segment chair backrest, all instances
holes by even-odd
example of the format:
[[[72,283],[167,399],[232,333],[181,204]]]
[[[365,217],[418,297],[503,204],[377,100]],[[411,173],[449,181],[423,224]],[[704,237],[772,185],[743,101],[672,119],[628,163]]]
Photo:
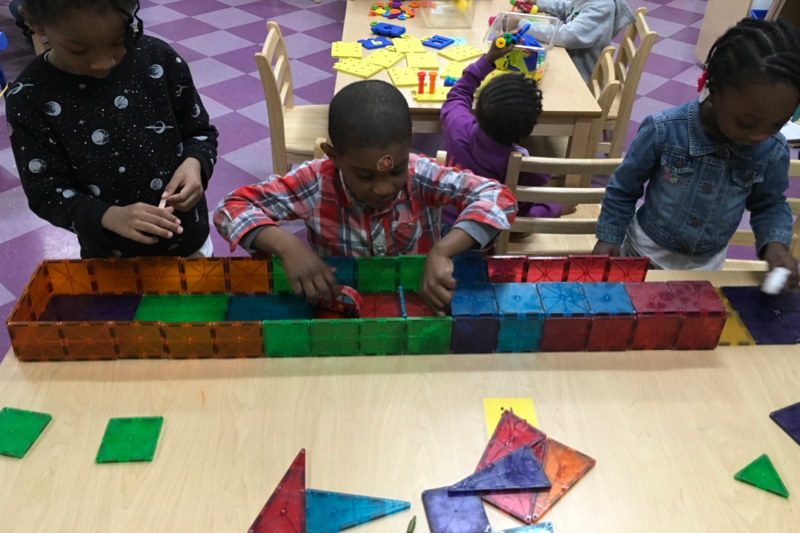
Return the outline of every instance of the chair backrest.
[[[282,173],[288,167],[283,114],[285,109],[294,107],[292,77],[288,52],[278,24],[270,20],[267,24],[267,36],[261,51],[255,54],[255,60],[261,80],[266,102],[273,159],[273,172]]]
[[[657,33],[650,30],[645,18],[646,8],[640,7],[634,12],[635,22],[628,26],[625,32],[615,60],[615,73],[622,86],[609,153],[609,157],[617,159],[621,156],[630,117],[638,86],[647,60],[657,37]],[[638,37],[640,45],[635,45]]]
[[[568,205],[595,204],[594,216],[585,218],[568,217],[548,218],[517,217],[511,228],[512,232],[565,235],[589,235],[593,238],[599,213],[599,205],[605,193],[605,188],[532,187],[518,186],[519,172],[554,174],[611,175],[621,163],[622,159],[583,159],[524,157],[517,152],[510,155],[505,184],[514,194],[518,202],[557,203]],[[495,254],[508,254],[509,232],[503,231],[495,246]],[[576,250],[565,246],[563,250],[548,250],[548,254],[566,255],[578,252],[585,254],[585,250]]]
[[[314,146],[313,159],[319,159],[324,158],[325,154],[321,147],[322,143],[328,142],[326,138],[316,138]]]
[[[603,51],[596,64],[588,84],[589,89],[595,97],[602,111],[601,116],[592,122],[589,139],[590,143],[586,154],[596,154],[598,150],[598,145],[601,139],[603,128],[616,97],[621,88],[621,82],[617,79],[613,59],[615,50],[614,46],[608,46]]]
[[[795,259],[800,260],[800,220],[800,198],[788,198],[787,202],[789,205],[793,216],[797,217],[793,223],[792,234],[792,240],[790,248],[790,252]],[[733,245],[750,246],[755,246],[756,242],[755,236],[753,230],[737,230],[734,235],[729,244]],[[792,160],[789,167],[789,175],[790,179],[795,178],[800,180],[800,161]]]

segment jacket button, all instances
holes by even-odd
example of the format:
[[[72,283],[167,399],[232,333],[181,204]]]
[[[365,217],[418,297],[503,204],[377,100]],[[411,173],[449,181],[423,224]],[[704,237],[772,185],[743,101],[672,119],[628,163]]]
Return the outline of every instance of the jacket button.
[[[711,192],[712,188],[710,184],[704,184],[702,187],[702,192],[707,193]]]
[[[694,220],[692,220],[690,224],[691,226],[696,228],[700,226],[701,223],[700,220],[696,219]]]
[[[680,160],[675,163],[675,168],[680,169],[682,169],[684,165],[683,161],[680,161]]]

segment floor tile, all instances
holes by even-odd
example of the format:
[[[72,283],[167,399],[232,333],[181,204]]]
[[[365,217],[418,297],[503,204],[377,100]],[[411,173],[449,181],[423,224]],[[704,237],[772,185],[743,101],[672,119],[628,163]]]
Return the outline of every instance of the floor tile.
[[[227,29],[228,32],[249,41],[253,43],[259,43],[262,45],[266,38],[267,32],[266,22],[260,19],[259,21]],[[287,28],[281,28],[281,32],[284,38],[294,33],[294,31]]]
[[[695,45],[674,40],[668,38],[656,42],[653,47],[652,52],[664,56],[690,63],[696,62],[695,53]]]
[[[230,7],[215,0],[183,0],[170,4],[170,8],[188,16],[195,16],[211,12]]]
[[[647,97],[656,100],[667,103],[671,106],[678,106],[685,102],[697,97],[697,93],[696,88],[677,81],[668,80],[655,89],[647,93]]]
[[[269,138],[266,138],[259,141],[236,150],[227,153],[223,158],[230,163],[254,176],[259,181],[263,181],[272,174],[272,158]]]
[[[696,13],[703,14],[705,11],[707,3],[705,0],[673,0],[665,6],[694,12]]]
[[[231,113],[215,119],[215,126],[221,131],[226,133],[219,138],[219,154],[225,154],[249,145],[260,140],[267,138],[268,134],[267,128],[263,125],[249,119],[237,113]]]
[[[684,72],[695,64],[695,61],[688,62],[679,60],[669,56],[651,52],[644,70],[651,73],[667,78],[671,78]]]
[[[21,186],[8,190],[0,194],[0,210],[3,214],[3,223],[0,227],[0,243],[4,243],[28,232],[47,225],[47,222],[37,216],[29,209],[27,199],[23,191]]]
[[[189,62],[190,67],[195,84],[198,89],[242,75],[243,72],[228,66],[212,58],[204,58],[196,61]]]
[[[667,20],[685,25],[689,25],[699,21],[703,18],[703,14],[681,9],[677,9],[674,7],[662,6],[651,11],[647,15],[648,18],[655,18]]]
[[[265,98],[261,81],[247,75],[243,75],[232,79],[208,86],[203,89],[203,94],[207,95],[233,110],[237,110],[255,103],[265,103]]]
[[[233,112],[233,110],[201,92],[201,96],[203,104],[210,117],[213,123],[214,119],[229,113]]]
[[[220,30],[207,34],[187,39],[180,40],[181,44],[191,49],[210,57],[247,47],[251,47],[255,44],[223,30]]]
[[[288,27],[297,31],[301,31],[306,32],[315,28],[335,22],[334,20],[325,16],[303,10],[278,16],[271,19],[281,26]]]
[[[155,26],[159,24],[171,22],[177,20],[182,19],[184,15],[166,6],[155,6],[146,8],[140,10],[138,14],[143,21],[146,28],[151,25]]]
[[[314,104],[330,103],[334,93],[335,81],[335,76],[327,79],[307,85],[296,90],[295,94]]]
[[[637,89],[637,95],[647,95],[651,91],[661,86],[664,82],[669,81],[668,79],[648,72],[643,72]]]
[[[686,27],[685,24],[662,19],[655,17],[646,16],[646,19],[651,30],[656,31],[660,37],[669,37]]]
[[[674,81],[678,81],[686,84],[696,89],[698,84],[698,79],[702,73],[702,68],[698,65],[690,67],[685,71],[672,78]]]
[[[305,57],[309,55],[323,51],[327,52],[327,57],[330,57],[331,43],[327,42],[321,40],[303,33],[296,33],[284,38],[288,50],[290,59],[296,59]]]
[[[670,36],[671,39],[683,42],[691,45],[695,47],[700,33],[700,29],[688,26]]]
[[[229,7],[224,9],[196,16],[192,18],[201,21],[220,29],[227,29],[255,22],[261,22],[260,18],[250,13],[234,7]]]
[[[262,101],[239,109],[236,112],[244,116],[253,121],[268,127],[268,119],[266,107],[266,103]],[[297,102],[298,98],[295,96],[295,105],[302,105]]]
[[[147,28],[148,34],[156,33],[168,38],[172,41],[178,41],[207,34],[216,31],[216,27],[185,17],[173,21],[156,25]]]
[[[642,96],[634,102],[631,114],[631,121],[640,123],[648,116],[672,107],[672,105],[646,96]]]
[[[299,60],[291,62],[291,68],[293,80],[293,84],[296,89],[316,82],[335,77],[335,72],[332,70],[322,70],[307,64],[302,60]]]
[[[303,62],[320,70],[333,72],[333,66],[338,60],[330,56],[330,48],[327,48],[319,52],[302,57]]]
[[[257,71],[257,66],[255,60],[255,54],[261,50],[261,45],[252,45],[247,47],[215,56],[214,58],[219,61],[244,73],[249,73]]]

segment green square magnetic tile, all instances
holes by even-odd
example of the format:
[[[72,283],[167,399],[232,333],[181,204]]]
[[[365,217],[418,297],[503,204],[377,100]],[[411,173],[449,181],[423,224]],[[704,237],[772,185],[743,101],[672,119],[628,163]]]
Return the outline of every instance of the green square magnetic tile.
[[[183,294],[179,295],[147,295],[143,296],[133,320],[140,321],[157,321],[174,323],[183,322],[215,322],[224,321],[230,295],[224,294]]]
[[[37,412],[22,410],[7,407],[0,410],[0,455],[18,458],[24,457],[33,444],[38,438],[52,419],[51,415]]]
[[[311,320],[281,320],[277,321],[262,321],[266,357],[300,357],[310,355],[310,338],[309,331]]]
[[[365,355],[391,355],[404,353],[406,333],[405,326],[406,320],[402,318],[377,318],[375,319],[360,319],[360,326],[361,353]]]
[[[277,257],[273,257],[271,263],[271,272],[272,292],[292,292],[292,290],[285,273],[281,260]]]
[[[394,292],[397,288],[397,271],[398,261],[396,257],[359,257],[357,260],[357,275],[358,285],[357,290],[362,293],[385,292]]]
[[[342,355],[347,356],[359,354],[359,321],[355,319],[325,319],[323,320],[312,320],[310,326],[311,354],[321,356],[337,356]]]
[[[398,256],[398,285],[408,292],[418,292],[421,284],[425,260],[425,256],[417,255]]]
[[[163,423],[163,417],[136,417],[132,418],[113,418],[109,420],[101,445],[96,458],[97,463],[149,462],[153,460]]]
[[[407,330],[407,346],[406,353],[411,354],[445,354],[450,352],[450,348],[452,327],[452,317],[423,317],[419,318],[408,318],[406,326]]]

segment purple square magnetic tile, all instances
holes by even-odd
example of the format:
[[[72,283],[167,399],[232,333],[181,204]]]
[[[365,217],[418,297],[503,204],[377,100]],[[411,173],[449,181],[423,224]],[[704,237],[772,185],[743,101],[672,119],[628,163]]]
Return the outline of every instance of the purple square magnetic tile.
[[[229,108],[236,110],[256,103],[260,103],[264,104],[264,98],[263,89],[260,80],[254,78],[248,75],[243,75],[238,77],[205,87],[201,91],[202,94],[210,97]]]
[[[447,486],[442,488],[427,490],[422,493],[422,499],[431,533],[489,533],[491,529],[481,498],[476,495],[454,495],[450,494]]]
[[[168,38],[172,41],[178,41],[211,33],[218,30],[215,27],[200,21],[187,17],[183,17],[173,21],[146,27],[149,31]]]
[[[781,320],[785,325],[789,331],[795,338],[796,342],[800,343],[800,312],[785,312],[780,315]]]
[[[774,315],[775,308],[773,304],[773,298],[763,293],[756,286],[747,286],[737,287],[731,286],[721,288],[722,293],[728,300],[735,311],[740,315]]]
[[[104,295],[55,295],[50,299],[39,321],[130,321],[134,318],[141,296],[136,294],[118,295],[102,294]]]
[[[170,8],[183,14],[189,16],[201,15],[207,13],[230,7],[215,0],[180,0],[180,1],[168,4]]]
[[[796,344],[797,340],[795,336],[781,319],[779,315],[745,315],[740,317],[742,321],[755,340],[757,345],[775,345]]]
[[[769,414],[771,419],[793,439],[796,443],[800,444],[800,403],[797,403],[775,411]]]
[[[476,353],[491,353],[496,351],[499,327],[499,320],[495,318],[456,317],[453,321],[451,341],[451,353],[471,354]]]
[[[648,19],[657,18],[679,23],[686,25],[690,25],[702,19],[704,14],[667,6],[662,6],[647,13]]]
[[[689,100],[696,98],[697,94],[696,88],[677,81],[667,80],[661,86],[647,93],[648,98],[664,102],[673,106],[678,106]]]
[[[663,77],[672,78],[684,72],[691,67],[694,66],[694,62],[683,61],[665,55],[661,55],[652,51],[645,65],[645,71],[656,74]]]
[[[207,56],[211,57],[235,50],[244,49],[249,49],[252,55],[261,50],[260,46],[228,32],[224,30],[218,30],[211,33],[195,37],[180,40],[180,43],[187,47]]]

